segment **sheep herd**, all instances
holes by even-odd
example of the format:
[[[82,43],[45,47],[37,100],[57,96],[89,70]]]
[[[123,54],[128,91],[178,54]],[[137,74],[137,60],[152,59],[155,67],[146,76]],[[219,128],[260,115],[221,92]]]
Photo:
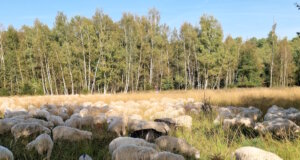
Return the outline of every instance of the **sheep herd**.
[[[155,99],[135,101],[117,101],[107,104],[101,101],[95,103],[87,102],[80,104],[75,104],[63,103],[58,105],[50,104],[44,104],[40,106],[31,105],[20,107],[13,106],[12,102],[3,102],[0,107],[0,111],[4,116],[0,120],[0,136],[9,133],[14,137],[14,141],[18,141],[21,138],[35,137],[32,141],[25,145],[27,150],[34,150],[46,159],[50,160],[54,144],[61,141],[71,141],[69,142],[92,140],[94,137],[93,133],[85,129],[100,126],[105,126],[107,132],[114,134],[116,138],[111,141],[108,147],[112,160],[133,160],[137,159],[150,160],[182,160],[186,158],[198,159],[201,158],[199,150],[183,139],[177,138],[169,135],[170,131],[180,128],[191,131],[193,118],[191,114],[196,115],[203,111],[204,104],[193,99],[176,99],[164,98],[159,100]],[[294,108],[284,109],[274,105],[267,112],[264,117],[262,112],[258,108],[252,107],[213,107],[213,111],[217,111],[217,117],[214,121],[214,125],[222,125],[225,130],[235,127],[244,127],[252,129],[262,134],[271,133],[277,136],[284,136],[291,132],[296,133],[300,131],[300,111]],[[268,159],[277,160],[282,159],[275,154],[253,147],[243,147],[236,150],[232,155],[239,160],[248,160],[254,157],[258,159]],[[0,143],[0,159],[12,160],[14,157],[8,146],[2,146]],[[73,159],[86,160],[92,160],[91,155],[84,154]],[[263,156],[267,158],[258,158]]]

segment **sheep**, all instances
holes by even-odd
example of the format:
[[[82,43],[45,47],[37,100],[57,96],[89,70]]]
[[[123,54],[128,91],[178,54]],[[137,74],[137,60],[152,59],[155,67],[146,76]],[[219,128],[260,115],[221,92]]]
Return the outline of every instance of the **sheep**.
[[[112,155],[112,160],[149,160],[153,159],[153,158],[157,153],[157,151],[152,148],[142,146],[130,145],[122,145],[115,150]]]
[[[192,117],[187,115],[183,115],[185,116],[181,116],[174,118],[174,120],[176,124],[176,126],[183,127],[188,128],[186,129],[191,129],[192,127]]]
[[[64,121],[63,120],[60,116],[51,115],[50,114],[47,118],[48,121],[54,124],[54,126],[57,126],[64,125]]]
[[[182,155],[176,154],[169,152],[160,152],[156,154],[153,159],[150,160],[185,160],[185,159]]]
[[[91,160],[93,159],[89,156],[90,155],[84,154],[80,156],[79,159],[80,160]]]
[[[195,157],[193,158],[199,159],[200,158],[200,154],[198,150],[194,147],[189,144],[184,140],[179,138],[168,136],[161,136],[155,140],[155,144],[162,150],[171,152],[175,152],[175,151],[188,156],[191,157]]]
[[[11,118],[17,116],[24,115],[28,115],[28,112],[26,111],[11,111],[7,110],[4,114],[4,118]]]
[[[100,114],[98,115],[93,118],[94,120],[94,125],[101,125],[105,123],[106,123],[106,118],[105,114]]]
[[[55,125],[51,122],[48,122],[40,119],[32,118],[28,118],[30,119],[26,119],[22,122],[27,123],[37,123],[43,126],[49,128],[51,128]]]
[[[52,132],[49,129],[45,127],[40,124],[36,123],[21,123],[14,125],[11,129],[11,133],[12,133],[15,139],[16,140],[21,137],[27,137],[33,134],[38,133],[46,133],[50,134]]]
[[[223,128],[225,129],[229,129],[231,127],[240,126],[244,126],[249,128],[253,128],[254,127],[254,123],[253,119],[249,118],[239,117],[234,117],[236,118],[228,119],[224,119],[223,122]]]
[[[21,119],[10,118],[6,118],[4,119],[0,119],[0,135],[5,133],[10,132],[11,128],[16,124],[22,121]]]
[[[156,150],[158,149],[157,145],[153,144],[148,142],[143,139],[138,138],[126,137],[120,137],[116,138],[110,142],[109,147],[109,151],[111,155],[115,149],[116,150],[119,147],[123,145],[131,144],[139,146],[149,147],[154,149]]]
[[[263,115],[261,111],[260,109],[259,111],[259,109],[252,106],[251,106],[247,108],[245,108],[241,107],[241,112],[237,114],[237,117],[240,117],[253,119],[253,121],[255,121],[259,120],[262,116]]]
[[[85,131],[70,127],[64,126],[58,126],[53,129],[53,139],[55,142],[60,139],[65,140],[73,141],[77,141],[86,140],[86,139],[91,140],[92,138],[92,133],[88,131]]]
[[[81,129],[84,125],[85,126],[87,127],[88,126],[93,128],[94,122],[94,118],[89,116],[83,117],[79,117],[81,116],[77,114],[73,114],[75,115],[72,115],[70,119],[66,120],[65,125],[70,127],[77,128]]]
[[[247,147],[242,147],[236,150],[235,151],[233,154],[234,158],[232,159],[241,160],[283,160],[280,157],[273,153],[265,151],[261,149],[255,147],[245,146]]]
[[[270,132],[276,135],[276,136],[283,137],[289,134],[289,132],[293,133],[297,133],[300,132],[300,127],[298,126],[293,122],[287,119],[279,118],[271,120],[268,121],[265,121],[261,123],[256,123],[254,129],[262,133],[263,134],[267,133],[265,132]]]
[[[108,127],[108,131],[111,132],[116,133],[118,137],[120,137],[122,133],[122,135],[125,135],[126,134],[127,120],[127,118],[125,117],[110,117],[107,119]]]
[[[46,159],[49,160],[50,160],[51,155],[53,147],[53,142],[50,136],[49,135],[44,133],[44,134],[39,135],[36,139],[32,141],[28,144],[27,144],[26,148],[27,150],[31,150],[32,148],[36,148],[34,149],[39,153],[37,154],[43,155],[44,152],[47,151],[47,154]]]
[[[3,160],[14,160],[14,158],[13,154],[10,150],[5,147],[0,145],[0,159]]]
[[[32,110],[29,112],[29,116],[30,115],[35,118],[41,119],[45,119],[46,120],[49,115],[50,117],[50,113],[46,110],[42,109],[38,109],[36,110]]]

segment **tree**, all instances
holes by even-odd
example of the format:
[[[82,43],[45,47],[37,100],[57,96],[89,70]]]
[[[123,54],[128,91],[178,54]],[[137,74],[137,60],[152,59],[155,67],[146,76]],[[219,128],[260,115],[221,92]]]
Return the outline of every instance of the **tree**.
[[[220,62],[221,58],[223,33],[221,26],[217,20],[214,17],[205,15],[203,17],[202,15],[200,22],[201,28],[201,32],[199,38],[199,45],[200,55],[198,58],[200,62],[203,69],[204,75],[204,89],[206,89],[210,84],[210,87],[214,88],[218,83],[219,79],[221,66]]]
[[[252,43],[254,42],[248,41],[242,46],[241,51],[241,53],[239,61],[238,72],[238,86],[241,87],[255,87],[260,86],[262,85],[261,72],[261,65],[258,58],[255,44]]]

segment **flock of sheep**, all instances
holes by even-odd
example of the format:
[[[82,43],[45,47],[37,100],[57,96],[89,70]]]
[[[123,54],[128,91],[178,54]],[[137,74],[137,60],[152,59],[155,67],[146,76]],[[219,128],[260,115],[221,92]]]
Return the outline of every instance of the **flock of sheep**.
[[[150,99],[152,100],[130,101],[125,102],[121,101],[106,104],[100,101],[95,103],[87,102],[79,105],[61,104],[62,105],[45,104],[39,107],[32,105],[25,107],[19,107],[15,106],[10,102],[2,103],[0,110],[4,115],[0,122],[0,135],[11,133],[16,141],[20,138],[25,138],[36,135],[35,139],[26,145],[27,150],[36,150],[38,154],[42,155],[46,154],[44,158],[50,160],[54,143],[62,140],[72,142],[89,140],[93,139],[93,133],[82,129],[107,124],[107,131],[115,134],[117,138],[111,141],[109,145],[109,152],[113,160],[132,160],[136,159],[149,160],[181,160],[186,159],[182,156],[198,159],[200,158],[200,152],[185,140],[167,135],[169,132],[178,128],[192,129],[192,118],[188,113],[199,114],[202,110],[204,105],[200,102],[196,102],[192,99],[176,99],[164,98],[160,100]],[[278,136],[282,136],[288,132],[299,132],[300,112],[294,108],[284,109],[276,106],[272,106],[264,117],[264,121],[260,122],[263,114],[260,110],[254,107],[245,108],[241,107],[217,107],[213,109],[217,111],[218,115],[214,122],[216,125],[221,124],[225,129],[229,129],[233,127],[243,127],[252,128],[263,134],[269,132],[273,133]],[[254,157],[266,157],[261,159],[280,160],[281,158],[274,154],[254,147],[243,147],[236,150],[233,155],[237,160],[249,160]],[[14,159],[13,153],[6,147],[0,145],[0,160],[5,159],[10,160]],[[89,155],[83,154],[78,160],[88,160],[92,159]]]

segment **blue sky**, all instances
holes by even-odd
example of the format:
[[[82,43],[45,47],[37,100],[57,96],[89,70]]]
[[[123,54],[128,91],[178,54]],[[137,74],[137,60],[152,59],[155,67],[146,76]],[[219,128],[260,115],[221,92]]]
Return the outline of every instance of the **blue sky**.
[[[101,9],[115,21],[118,21],[121,17],[123,12],[129,12],[140,15],[146,15],[149,8],[157,8],[161,14],[161,23],[166,23],[172,28],[180,28],[181,23],[188,22],[194,25],[199,25],[199,20],[201,15],[206,14],[212,15],[217,18],[222,25],[225,36],[230,34],[234,37],[241,36],[245,39],[253,37],[266,37],[272,26],[273,17],[277,23],[277,33],[281,39],[286,36],[290,39],[294,37],[296,32],[300,30],[300,11],[297,10],[294,3],[300,0],[180,0],[106,0],[57,0],[8,0],[0,2],[0,23],[6,27],[10,24],[19,29],[23,24],[32,25],[36,18],[52,27],[58,10],[64,12],[69,18],[76,15],[91,17],[97,8]]]

